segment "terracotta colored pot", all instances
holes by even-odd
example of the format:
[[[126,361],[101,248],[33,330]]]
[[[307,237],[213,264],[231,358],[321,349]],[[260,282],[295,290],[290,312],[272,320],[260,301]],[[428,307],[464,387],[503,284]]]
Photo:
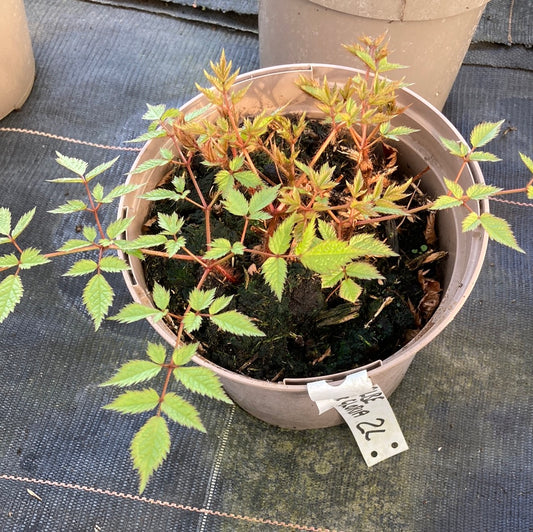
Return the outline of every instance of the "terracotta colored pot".
[[[21,107],[31,92],[35,76],[35,65],[23,0],[1,0],[0,5],[0,119],[12,111]]]
[[[439,212],[437,226],[441,247],[449,253],[444,276],[444,290],[441,303],[433,316],[417,336],[392,356],[366,367],[370,378],[389,396],[398,386],[415,355],[450,323],[466,300],[480,271],[487,244],[487,238],[481,230],[461,233],[461,215],[456,209]],[[197,355],[194,360],[198,364],[210,368],[217,373],[225,389],[238,405],[256,417],[274,425],[298,429],[326,427],[341,423],[341,418],[334,409],[319,416],[317,408],[308,395],[304,379],[287,379],[282,383],[260,381],[226,370]],[[462,141],[461,135],[440,112],[409,90],[405,89],[399,93],[399,103],[410,106],[406,112],[395,120],[395,125],[405,125],[421,130],[398,143],[400,165],[412,176],[429,166],[430,170],[422,180],[423,188],[433,196],[446,192],[441,176],[455,176],[461,163],[458,158],[450,156],[440,143],[439,136]],[[266,109],[273,110],[286,104],[286,113],[306,112],[311,116],[316,114],[315,102],[297,88],[294,82],[301,74],[322,79],[325,74],[330,82],[342,83],[358,71],[347,67],[313,64],[299,64],[262,69],[239,76],[237,86],[250,85],[247,95],[239,105],[246,114],[252,115]],[[145,183],[144,187],[122,198],[119,216],[135,217],[126,234],[126,239],[134,239],[140,232],[148,213],[149,202],[137,197],[155,187],[164,172],[160,167],[138,174],[132,174],[127,178],[129,183]],[[126,282],[134,300],[146,305],[153,304],[145,282],[141,264],[136,258],[129,258],[133,271],[125,273]],[[134,167],[149,159],[158,157],[160,147],[172,148],[172,141],[164,138],[148,141],[135,162]],[[479,166],[471,162],[464,172],[460,182],[463,187],[484,182]],[[161,336],[173,346],[175,341],[175,335],[161,321],[152,324]],[[188,112],[206,105],[205,97],[199,95],[181,108]],[[339,380],[361,367],[342,374],[321,377],[329,381]],[[479,212],[488,212],[488,203],[484,201],[478,205]]]
[[[391,74],[396,80],[405,77],[412,84],[414,90],[438,108],[442,108],[450,91],[480,18],[488,0],[259,0],[259,29],[260,63],[262,67],[306,61],[354,66],[358,66],[351,55],[342,48],[340,44],[352,44],[361,34],[376,37],[386,32],[390,41],[390,60],[409,67]]]

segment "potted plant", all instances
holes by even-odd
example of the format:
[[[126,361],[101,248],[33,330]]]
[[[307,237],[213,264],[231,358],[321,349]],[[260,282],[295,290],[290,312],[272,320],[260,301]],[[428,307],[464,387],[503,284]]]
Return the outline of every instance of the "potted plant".
[[[197,410],[171,389],[176,381],[192,391],[228,402],[226,392],[247,411],[270,423],[293,428],[325,427],[342,421],[334,412],[320,416],[306,392],[305,382],[318,379],[337,380],[364,367],[388,396],[396,388],[415,354],[451,321],[468,295],[479,272],[488,237],[521,251],[506,221],[488,213],[487,198],[513,192],[533,193],[532,180],[521,190],[507,191],[485,184],[476,161],[497,161],[495,156],[479,149],[497,135],[502,122],[481,124],[472,131],[469,146],[443,116],[400,83],[379,76],[397,66],[388,62],[384,39],[365,39],[346,48],[363,62],[364,70],[322,65],[293,65],[238,75],[223,55],[206,76],[212,85],[179,110],[149,105],[145,117],[151,125],[136,141],[147,142],[125,183],[108,190],[94,180],[113,165],[114,159],[89,170],[85,161],[59,154],[57,160],[70,174],[52,181],[82,186],[87,197],[68,201],[51,212],[62,214],[88,211],[94,222],[83,227],[82,238],[68,239],[57,252],[45,254],[33,247],[23,248],[19,237],[33,218],[34,209],[14,223],[8,208],[0,208],[0,243],[13,246],[14,252],[0,256],[0,270],[8,272],[0,284],[0,322],[7,318],[23,295],[21,272],[58,256],[92,253],[94,257],[78,259],[65,274],[71,276],[89,275],[82,298],[97,330],[112,306],[113,292],[105,275],[122,271],[135,300],[109,319],[128,323],[147,318],[170,345],[148,344],[145,359],[126,362],[103,386],[130,387],[105,408],[128,414],[153,412],[131,441],[131,457],[140,477],[140,491],[168,454],[171,439],[166,419],[204,431]],[[400,307],[411,325],[391,327],[385,342],[376,348],[369,340],[376,330],[386,330]],[[104,228],[99,210],[120,197],[119,218]],[[268,368],[270,382],[244,375]],[[228,369],[213,361],[226,354]],[[521,158],[533,173],[533,160],[521,154]],[[404,250],[404,234],[415,235]],[[283,364],[274,371],[273,359]],[[336,368],[333,376],[324,368]]]

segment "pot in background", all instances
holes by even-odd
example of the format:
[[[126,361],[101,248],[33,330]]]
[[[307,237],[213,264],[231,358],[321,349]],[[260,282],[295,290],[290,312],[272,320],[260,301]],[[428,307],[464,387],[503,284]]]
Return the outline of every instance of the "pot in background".
[[[319,378],[332,382],[341,380],[348,374],[367,369],[369,378],[389,397],[400,383],[416,353],[431,341],[451,322],[466,300],[479,274],[486,250],[488,238],[480,228],[467,233],[461,231],[462,217],[457,209],[438,212],[437,223],[440,247],[449,253],[444,268],[443,295],[440,304],[432,317],[416,337],[393,355],[363,368],[358,368],[336,375],[329,375]],[[297,429],[320,428],[340,424],[343,420],[334,409],[319,416],[317,406],[308,396],[306,382],[319,379],[288,379],[275,383],[262,381],[238,374],[218,366],[201,356],[195,356],[193,362],[211,369],[218,375],[228,395],[247,412],[264,421],[281,427]],[[462,160],[450,155],[439,140],[441,136],[459,141],[463,140],[460,134],[441,113],[410,90],[402,89],[398,95],[398,103],[408,109],[394,120],[394,125],[404,125],[420,130],[397,143],[399,165],[410,175],[416,175],[428,166],[420,185],[429,194],[436,196],[447,192],[441,176],[456,176]],[[284,106],[287,114],[305,111],[311,117],[317,114],[314,101],[294,84],[300,75],[322,79],[325,74],[330,82],[341,84],[360,71],[349,67],[315,64],[295,64],[257,70],[237,77],[235,89],[249,85],[248,93],[238,105],[247,116]],[[135,217],[126,232],[126,239],[136,239],[148,214],[150,202],[137,197],[154,188],[165,172],[164,168],[158,167],[139,174],[129,174],[128,183],[145,183],[143,187],[122,198],[119,210],[119,217]],[[128,257],[132,270],[124,273],[127,286],[135,301],[145,305],[154,306],[144,278],[142,264],[134,257]],[[166,137],[148,141],[135,161],[134,168],[146,160],[158,157],[160,148],[172,149],[172,141]],[[478,163],[468,163],[459,183],[465,188],[475,183],[484,183]],[[174,345],[176,335],[162,322],[150,323],[169,344]],[[208,102],[201,94],[187,103],[181,109],[188,112],[204,107]],[[480,213],[488,211],[488,203],[485,199],[476,206]]]

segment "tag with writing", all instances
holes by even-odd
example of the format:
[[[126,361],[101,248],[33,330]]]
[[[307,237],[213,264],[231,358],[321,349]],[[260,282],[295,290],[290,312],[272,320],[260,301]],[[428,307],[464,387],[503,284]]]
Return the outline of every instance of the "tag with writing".
[[[409,449],[389,402],[378,385],[372,383],[365,370],[349,375],[340,385],[331,385],[324,381],[311,382],[307,384],[308,393],[311,399],[316,402],[320,414],[332,408],[336,409],[346,422],[354,436],[366,463],[370,467],[381,461]]]

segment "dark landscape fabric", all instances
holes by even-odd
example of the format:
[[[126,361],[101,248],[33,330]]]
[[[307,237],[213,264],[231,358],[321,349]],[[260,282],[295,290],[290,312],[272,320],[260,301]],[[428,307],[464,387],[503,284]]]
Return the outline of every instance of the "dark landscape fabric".
[[[184,393],[199,408],[207,433],[203,434],[173,425],[171,454],[140,496],[128,452],[129,442],[142,423],[142,416],[123,416],[100,408],[115,396],[114,389],[99,387],[122,363],[141,356],[148,342],[160,341],[148,324],[122,325],[107,320],[96,334],[80,300],[84,278],[61,277],[75,259],[65,258],[24,274],[25,299],[0,328],[0,530],[8,532],[293,531],[528,531],[533,529],[532,361],[533,269],[532,201],[510,195],[505,202],[491,202],[492,211],[510,221],[525,255],[491,242],[478,283],[458,316],[436,340],[419,353],[391,402],[410,449],[371,468],[366,467],[347,426],[299,432],[270,427],[232,406]],[[137,8],[108,1],[30,0],[26,5],[37,70],[34,88],[23,108],[0,121],[0,206],[10,206],[16,219],[37,204],[37,213],[23,241],[48,253],[76,234],[83,215],[60,216],[47,213],[77,193],[71,187],[46,181],[63,175],[55,160],[55,152],[87,160],[91,167],[120,155],[107,186],[119,184],[137,156],[137,146],[125,142],[143,132],[147,124],[141,119],[147,103],[177,106],[191,98],[204,69],[224,51],[243,72],[259,67],[257,35],[244,22],[241,29],[208,17],[214,11],[237,22],[254,14],[255,2],[196,2],[205,10],[186,4],[208,19],[171,16],[156,2],[137,2]],[[497,186],[519,188],[530,178],[518,152],[533,156],[533,71],[530,14],[524,8],[528,1],[492,1],[489,13],[508,23],[510,3],[517,12],[511,19],[512,46],[505,38],[507,25],[490,41],[484,38],[471,48],[443,111],[466,137],[477,122],[505,119],[502,135],[487,147],[504,161],[482,166],[487,181]],[[131,300],[119,275],[114,278],[115,310]],[[104,214],[106,223],[115,218],[114,210]]]

